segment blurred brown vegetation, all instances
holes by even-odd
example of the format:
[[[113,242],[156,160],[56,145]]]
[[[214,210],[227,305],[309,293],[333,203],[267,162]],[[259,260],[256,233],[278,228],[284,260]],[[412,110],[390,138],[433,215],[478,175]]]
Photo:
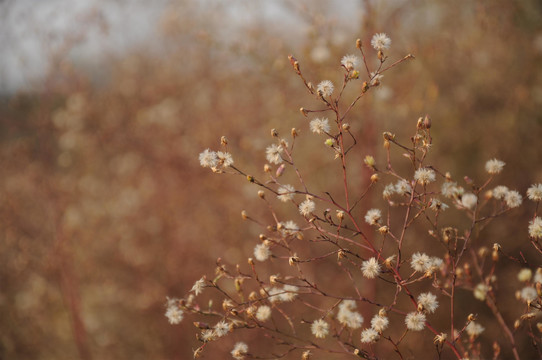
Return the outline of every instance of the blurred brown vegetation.
[[[308,78],[315,83],[325,79],[340,82],[339,58],[354,51],[358,36],[367,44],[374,32],[385,32],[392,38],[391,59],[412,53],[417,59],[386,74],[382,86],[361,102],[349,121],[363,143],[359,158],[370,152],[382,161],[381,131],[391,131],[404,140],[412,135],[417,117],[429,114],[433,120],[434,147],[429,162],[459,178],[483,179],[483,165],[488,158],[499,157],[508,164],[498,182],[524,192],[531,183],[541,181],[542,95],[542,6],[538,0],[452,1],[359,1],[350,11],[360,16],[354,24],[345,24],[331,2],[285,1],[279,3],[290,23],[279,30],[275,19],[264,19],[260,2],[234,2],[237,9],[260,19],[229,30],[231,5],[218,1],[205,8],[189,1],[177,1],[168,8],[159,29],[165,46],[159,57],[141,49],[111,59],[108,81],[97,84],[61,53],[44,84],[36,84],[36,91],[5,96],[0,104],[0,148],[2,171],[0,196],[1,228],[0,359],[188,359],[196,343],[190,318],[173,327],[163,315],[166,296],[183,296],[202,274],[212,275],[217,256],[226,264],[247,263],[260,230],[241,221],[241,209],[264,218],[268,216],[257,201],[256,188],[233,176],[211,174],[198,166],[197,155],[207,147],[218,149],[220,135],[226,135],[237,166],[261,176],[270,127],[286,134],[294,126],[308,136],[308,122],[298,112],[299,107],[314,104],[287,63],[287,54],[295,54]],[[490,246],[497,241],[511,253],[522,251],[529,258],[529,245],[516,239],[526,239],[528,207],[484,230],[479,239]],[[303,157],[305,175],[323,188],[332,190],[337,178],[332,161],[324,169],[320,155],[306,139],[297,156]],[[491,314],[480,305],[479,313],[490,337],[499,339],[498,329],[491,328]],[[230,342],[208,350],[207,356],[229,357]],[[517,265],[501,273],[515,279]],[[472,293],[458,294],[465,302],[474,303]],[[509,296],[516,288],[511,279],[510,289],[500,289]],[[520,344],[525,355],[530,353],[528,344]],[[374,202],[382,201],[377,191]]]

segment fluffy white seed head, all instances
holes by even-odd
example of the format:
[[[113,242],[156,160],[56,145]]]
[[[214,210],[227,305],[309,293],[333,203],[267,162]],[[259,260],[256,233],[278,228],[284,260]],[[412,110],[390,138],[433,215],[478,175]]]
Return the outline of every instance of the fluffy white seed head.
[[[322,319],[318,319],[313,322],[311,326],[311,331],[314,336],[318,338],[324,338],[328,335],[329,331],[329,324],[323,320]]]
[[[416,331],[420,331],[424,329],[425,328],[425,324],[426,318],[425,314],[417,312],[412,312],[408,314],[407,315],[405,319],[405,323],[408,329],[411,330]]]
[[[497,174],[501,172],[505,165],[506,164],[502,161],[497,159],[492,159],[488,161],[487,161],[485,165],[485,167],[486,171],[490,174]]]
[[[391,46],[391,39],[384,33],[378,33],[373,36],[371,40],[371,44],[375,50],[380,51],[387,49]]]

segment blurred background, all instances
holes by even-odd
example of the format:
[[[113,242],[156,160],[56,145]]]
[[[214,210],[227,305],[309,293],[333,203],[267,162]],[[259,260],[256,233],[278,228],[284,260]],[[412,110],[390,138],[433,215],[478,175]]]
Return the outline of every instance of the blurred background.
[[[207,147],[218,150],[220,136],[227,136],[237,167],[261,177],[270,127],[285,135],[295,126],[308,136],[308,122],[297,109],[316,105],[287,61],[288,54],[296,56],[307,79],[315,83],[327,78],[338,85],[342,77],[340,58],[356,51],[355,42],[358,37],[367,45],[375,32],[385,32],[392,38],[391,61],[412,52],[417,58],[387,73],[380,86],[360,103],[348,120],[362,145],[354,159],[369,154],[384,162],[381,133],[390,130],[407,144],[419,116],[431,115],[434,146],[428,162],[460,179],[466,175],[483,182],[485,160],[496,157],[508,163],[497,182],[524,193],[530,184],[542,181],[542,147],[542,4],[537,0],[448,1],[426,0],[351,0],[342,2],[298,0],[204,0],[116,1],[0,0],[0,280],[0,359],[189,359],[197,343],[191,317],[173,327],[163,315],[166,296],[184,296],[202,274],[212,275],[217,257],[227,264],[245,264],[262,230],[241,221],[241,209],[263,218],[270,217],[257,201],[256,188],[233,175],[215,175],[199,166],[198,154]],[[487,247],[498,241],[511,253],[522,251],[529,260],[536,261],[527,240],[527,221],[535,209],[531,202],[479,235]],[[334,165],[307,140],[298,152],[308,179],[333,192],[338,174],[323,167]],[[208,350],[207,357],[228,357],[231,343],[223,342]],[[498,337],[498,329],[491,329],[491,313],[475,303],[489,334]],[[516,309],[504,302],[506,319],[514,319]],[[510,270],[501,276],[514,278],[519,266],[509,262]],[[509,296],[520,286],[512,281],[503,291]],[[469,305],[474,299],[467,291],[459,297]],[[481,340],[485,352],[490,350],[492,341]],[[383,201],[377,190],[373,200],[376,205]],[[374,309],[363,314],[369,320]],[[531,354],[525,342],[524,354]]]

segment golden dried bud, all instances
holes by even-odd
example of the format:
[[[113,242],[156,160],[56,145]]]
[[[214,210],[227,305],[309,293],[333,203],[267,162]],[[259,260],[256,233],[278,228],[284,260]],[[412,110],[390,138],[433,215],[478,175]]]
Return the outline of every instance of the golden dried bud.
[[[520,320],[527,320],[532,319],[536,317],[536,314],[532,312],[531,312],[521,315]]]
[[[538,331],[542,333],[542,323],[539,322],[536,324]]]
[[[393,255],[385,259],[384,263],[387,268],[391,269],[393,266],[395,262],[396,255]]]
[[[386,225],[382,226],[377,230],[383,235],[388,234],[389,230],[388,226],[384,226]]]
[[[347,123],[343,123],[342,125],[342,129],[345,131],[349,131],[350,129],[350,125]]]
[[[222,136],[220,141],[222,146],[226,146],[228,143],[228,141],[226,137],[224,136]]]
[[[426,129],[430,129],[432,124],[431,118],[427,115],[424,118],[424,126]]]
[[[293,66],[297,73],[298,72],[299,74],[300,70],[300,67],[298,61],[295,61],[293,65]]]
[[[494,250],[493,249],[492,256],[492,260],[495,262],[499,260],[499,255],[498,251]]]
[[[300,111],[303,115],[303,116],[307,117],[307,113],[309,113],[302,107],[301,106]]]
[[[254,291],[252,291],[249,295],[249,297],[248,297],[250,301],[256,301],[258,298],[258,294]]]
[[[417,128],[420,129],[424,129],[424,122],[422,117],[419,117],[418,121],[417,122]]]
[[[514,325],[514,329],[516,329],[516,330],[520,327],[521,323],[522,322],[518,319],[519,320],[515,320]]]
[[[240,278],[236,278],[234,282],[235,283],[235,287],[237,292],[241,292],[242,288],[242,284],[243,280]]]
[[[387,315],[387,313],[385,309],[383,308],[381,309],[380,309],[378,314],[379,314],[380,317],[386,317]]]
[[[373,174],[370,178],[371,182],[374,183],[378,182],[379,180],[379,175],[377,174]]]
[[[296,138],[295,137],[299,136],[299,135],[298,131],[294,128],[293,129],[292,127],[291,132],[292,137]]]
[[[346,257],[346,252],[342,249],[340,249],[337,254],[338,258],[338,260],[339,260]]]
[[[285,164],[281,164],[277,169],[275,175],[276,177],[280,177],[284,172],[286,167]]]
[[[375,164],[375,160],[373,156],[369,155],[366,155],[364,159],[364,163],[369,167],[374,168]]]
[[[253,176],[251,175],[247,175],[247,177],[246,177],[249,182],[253,183],[255,180]]]
[[[368,91],[369,89],[369,85],[366,81],[362,83],[362,85],[361,92],[364,93]]]
[[[395,134],[393,134],[389,132],[384,132],[383,134],[383,138],[386,140],[390,140],[390,141],[395,139]]]
[[[478,252],[478,256],[481,258],[483,258],[488,255],[489,251],[490,250],[486,247],[483,246],[479,248]]]
[[[264,234],[260,234],[259,237],[260,240],[263,241],[267,239],[267,238]]]
[[[270,278],[270,283],[274,285],[278,283],[279,277],[276,275],[271,275]]]
[[[383,61],[384,57],[384,54],[382,50],[379,50],[378,53],[378,59],[382,61]]]
[[[241,216],[243,220],[247,220],[249,217],[246,211],[244,210],[242,210],[241,215]]]
[[[297,262],[300,260],[298,256],[295,253],[293,256],[289,257],[289,265],[292,266]]]
[[[343,220],[345,216],[345,212],[341,210],[337,210],[336,212],[336,216],[339,220]]]
[[[310,350],[307,350],[302,353],[302,360],[310,360],[311,354]]]
[[[258,196],[262,199],[266,198],[265,197],[265,192],[263,190],[259,190],[258,192]]]
[[[252,266],[254,266],[255,263],[254,262],[253,258],[248,258],[248,264]]]
[[[359,77],[359,73],[360,75],[359,71],[355,70],[350,74],[350,78],[353,79],[358,79]]]
[[[264,167],[264,172],[268,173],[271,172],[271,166],[269,164],[265,164]]]
[[[439,344],[441,345],[446,341],[447,335],[448,334],[442,333],[440,334],[435,336],[434,341],[435,344]]]
[[[475,321],[476,320],[476,316],[475,315],[471,313],[472,314],[469,314],[467,319],[468,319],[469,322]]]
[[[278,132],[277,130],[273,128],[272,130],[271,128],[271,136],[274,137],[278,137]]]
[[[222,302],[222,307],[224,311],[226,311],[234,307],[234,306],[233,302],[229,299],[224,299],[223,304]]]
[[[356,41],[356,47],[359,49],[363,48],[362,47],[362,43],[361,39],[358,38]]]

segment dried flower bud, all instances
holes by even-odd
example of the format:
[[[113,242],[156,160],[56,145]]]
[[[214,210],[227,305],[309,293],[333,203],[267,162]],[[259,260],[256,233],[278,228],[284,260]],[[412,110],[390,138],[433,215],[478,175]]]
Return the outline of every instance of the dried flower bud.
[[[514,329],[516,329],[516,330],[520,327],[521,323],[521,322],[518,318],[516,321],[515,319],[514,325]]]
[[[246,176],[248,177],[246,177],[249,182],[253,183],[255,180],[253,176],[249,175]]]
[[[498,251],[494,250],[493,250],[492,255],[492,259],[495,263],[496,262],[499,260],[499,255]]]
[[[343,123],[342,125],[342,129],[345,131],[349,131],[350,129],[350,125],[347,123]]]
[[[427,115],[424,118],[424,126],[426,129],[430,129],[432,124],[431,118]]]
[[[531,312],[521,315],[520,320],[525,321],[523,320],[528,320],[532,319],[536,317],[536,314],[532,312]]]
[[[536,324],[538,331],[542,333],[542,323],[539,322]]]
[[[356,47],[359,49],[363,48],[362,47],[362,43],[361,39],[358,38],[356,41]]]
[[[379,180],[379,175],[377,174],[373,174],[370,178],[371,182],[374,183],[378,182]]]
[[[346,252],[342,249],[340,249],[337,254],[338,260],[339,260],[346,257]]]
[[[259,190],[258,192],[258,196],[262,199],[266,198],[265,197],[265,192],[263,190]]]
[[[327,140],[326,138],[325,145],[330,147],[333,146],[334,142],[334,139],[332,138],[328,138]]]
[[[267,239],[267,238],[264,234],[260,234],[259,237],[260,240],[263,241]]]
[[[235,278],[234,282],[235,286],[237,292],[241,292],[242,288],[242,284],[243,280],[240,278]]]
[[[379,60],[382,61],[383,61],[384,57],[384,54],[382,50],[379,50],[377,55]]]
[[[490,250],[486,247],[483,246],[479,248],[478,252],[478,256],[481,258],[483,258],[488,255],[489,251]]]
[[[294,128],[291,129],[291,134],[293,138],[298,137],[296,136],[300,136],[299,135],[298,131]]]
[[[276,177],[280,177],[284,172],[286,167],[285,168],[285,164],[281,164],[277,169],[275,175]]]
[[[468,319],[469,322],[475,321],[476,320],[476,316],[475,315],[471,313],[472,314],[469,314],[467,319]]]
[[[375,164],[375,160],[373,156],[370,155],[366,155],[364,159],[364,162],[368,167],[373,168],[374,168]]]
[[[303,116],[307,117],[308,112],[302,107],[301,106],[300,111],[303,115]]]
[[[270,283],[274,285],[278,283],[279,278],[278,275],[271,275],[270,278]]]
[[[226,146],[228,143],[228,141],[226,137],[224,136],[222,136],[220,140],[220,142],[222,146]]]
[[[268,173],[271,172],[271,166],[269,164],[265,164],[264,167],[264,172]]]
[[[386,317],[387,315],[387,313],[385,309],[383,308],[379,310],[378,315],[381,317]]]
[[[289,257],[289,265],[292,266],[297,262],[300,260],[298,256],[295,253],[293,256]]]
[[[435,344],[439,344],[441,345],[446,341],[447,335],[448,334],[442,333],[440,334],[435,336],[434,341]]]
[[[359,74],[360,74],[358,70],[354,70],[350,75],[350,78],[353,79],[357,79],[359,78]]]
[[[258,298],[258,296],[256,292],[254,291],[252,291],[249,295],[249,297],[248,297],[250,301],[256,301]]]
[[[305,360],[310,360],[311,354],[310,350],[307,350],[302,353],[302,358],[300,359]]]
[[[274,137],[278,137],[278,132],[277,130],[273,128],[272,130],[271,128],[271,136]]]
[[[390,140],[390,141],[395,139],[395,134],[393,134],[389,132],[384,132],[383,134],[383,138],[386,140]]]
[[[339,220],[343,220],[345,216],[345,212],[341,210],[337,210],[336,212],[336,216]]]
[[[222,307],[224,311],[228,311],[230,309],[234,307],[234,306],[233,302],[229,299],[224,299],[222,305]]]
[[[395,262],[396,255],[392,255],[384,260],[384,263],[387,268],[391,269],[393,266]]]
[[[418,121],[417,122],[417,127],[418,129],[422,129],[426,128],[424,126],[424,122],[422,117],[419,117]]]
[[[369,85],[366,81],[362,83],[362,85],[361,92],[364,93],[368,91],[369,89]]]
[[[248,264],[252,266],[254,266],[254,262],[253,258],[248,258]]]
[[[243,220],[247,220],[249,217],[246,211],[244,210],[242,210],[241,215],[241,216]]]
[[[388,226],[384,226],[386,225],[382,226],[377,230],[383,235],[388,234],[389,230]]]

